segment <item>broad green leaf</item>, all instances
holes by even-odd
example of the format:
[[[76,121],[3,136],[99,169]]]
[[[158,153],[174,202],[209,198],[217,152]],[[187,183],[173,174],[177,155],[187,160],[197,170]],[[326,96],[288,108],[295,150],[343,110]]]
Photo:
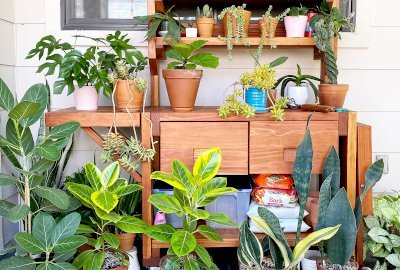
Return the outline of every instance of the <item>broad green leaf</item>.
[[[14,245],[12,246],[11,246],[4,248],[1,250],[0,251],[0,256],[2,256],[7,254],[14,253],[15,255],[16,250],[16,246]]]
[[[95,230],[91,227],[87,225],[83,224],[80,224],[76,232],[76,234],[90,234],[95,232]]]
[[[172,270],[181,270],[181,258],[180,258],[176,256],[172,256],[174,257],[169,257],[165,265],[165,269]]]
[[[204,264],[208,267],[210,267],[212,262],[212,260],[207,250],[202,246],[198,244],[197,244],[194,250]]]
[[[62,262],[61,261],[50,264],[49,265],[49,270],[76,270],[76,268],[71,264],[66,262]],[[37,270],[39,270],[38,267]],[[47,270],[46,268],[45,270]]]
[[[125,196],[134,192],[141,190],[143,187],[141,185],[135,184],[128,184],[130,185],[122,186],[118,187],[113,193],[117,195],[119,197]]]
[[[14,239],[18,245],[19,245],[25,250],[31,253],[36,254],[40,254],[44,252],[46,250],[44,246],[30,234],[22,232],[19,232],[15,234]]]
[[[53,245],[57,244],[59,240],[60,241],[70,236],[73,236],[77,230],[81,220],[81,218],[80,214],[76,213],[71,213],[64,217],[59,223],[55,225],[50,234],[50,238]]]
[[[65,253],[76,249],[81,246],[87,242],[87,238],[84,236],[77,235],[73,235],[65,238],[57,242],[57,243],[54,247],[54,252],[59,253]]]
[[[369,250],[373,253],[375,253],[379,251],[383,246],[383,244],[376,243],[373,241],[367,241],[367,246]]]
[[[74,133],[78,128],[79,130],[80,124],[77,122],[67,122],[69,123],[62,124],[57,126],[50,129],[49,134],[47,138],[47,140],[54,139],[62,139],[68,137]]]
[[[209,218],[208,216],[207,221],[211,221],[210,222],[222,225],[234,227],[235,227],[239,226],[234,222],[225,214],[214,214],[210,213]]]
[[[184,265],[184,270],[200,270],[200,268],[198,264],[195,259],[192,258],[187,260],[186,261]]]
[[[35,261],[31,258],[27,256],[25,257],[16,256],[0,261],[0,269],[13,270],[35,270],[36,266]]]
[[[317,225],[316,229],[318,230],[324,228],[326,228],[325,227],[324,223],[327,209],[331,200],[331,195],[332,185],[331,180],[332,182],[332,174],[330,174],[324,181],[321,186],[320,190],[320,194],[318,204],[319,204],[318,219]]]
[[[242,257],[249,259],[250,262],[251,260],[251,264],[261,265],[263,260],[264,254],[261,244],[253,232],[251,232],[248,226],[248,222],[246,221],[241,225],[240,232],[240,249]]]
[[[183,184],[183,185],[186,189],[190,189],[192,187],[191,182],[193,176],[187,167],[181,162],[177,160],[173,160],[172,163],[171,167],[172,169],[172,176],[176,177],[175,178],[180,180],[179,182]]]
[[[127,179],[122,178],[118,178],[120,179],[117,179],[113,185],[108,188],[108,191],[113,192],[118,188],[124,186],[128,185],[128,183]]]
[[[191,56],[188,60],[188,62],[194,63],[196,65],[204,67],[213,68],[217,68],[219,64],[219,58],[210,53],[205,53],[201,52]]]
[[[118,162],[113,162],[105,168],[101,174],[101,183],[104,188],[112,186],[118,178],[119,177],[120,169]]]
[[[206,206],[217,198],[217,196],[206,196],[204,195],[212,193],[215,189],[225,188],[227,184],[227,179],[224,177],[217,177],[213,178],[209,181],[203,184],[197,189],[194,192],[194,199],[196,200],[196,204],[202,207]]]
[[[53,257],[53,260],[57,262],[62,262],[69,261],[74,257],[77,252],[76,248],[75,250],[70,251],[65,253],[55,253]]]
[[[390,240],[386,237],[389,236],[389,233],[385,230],[379,227],[374,227],[368,232],[368,236],[376,242],[379,243],[386,244],[390,243]]]
[[[9,112],[10,111],[11,111],[14,106],[14,98],[11,92],[5,82],[0,78],[0,108],[1,108]]]
[[[95,190],[90,187],[82,184],[72,183],[74,182],[67,182],[69,183],[65,183],[65,185],[69,191],[85,205],[91,208],[92,203],[91,199],[91,195],[94,191]]]
[[[207,219],[209,217],[209,213],[207,211],[200,209],[192,209],[189,207],[184,207],[185,211],[189,214],[196,218],[197,219]]]
[[[94,205],[94,209],[97,216],[101,219],[108,221],[115,222],[113,223],[119,222],[122,218],[123,217],[113,212],[108,213],[101,209],[95,206]]]
[[[39,110],[38,111],[34,116],[27,118],[21,120],[20,122],[23,127],[25,127],[30,126],[38,121],[43,114],[48,104],[49,96],[48,98],[48,93],[47,89],[45,85],[40,83],[41,84],[36,84],[30,87],[26,92],[21,100],[22,101],[28,101],[40,104]]]
[[[200,225],[197,229],[196,231],[201,234],[207,238],[211,240],[216,241],[222,242],[223,240],[222,236],[214,229],[206,225]]]
[[[123,216],[121,220],[115,224],[117,228],[118,228],[127,233],[144,233],[148,226],[143,220],[132,216]]]
[[[336,150],[334,146],[332,146],[328,155],[325,161],[322,174],[322,179],[327,179],[331,174],[331,198],[335,197],[334,196],[340,188],[340,160]]]
[[[40,159],[40,160],[34,163],[30,171],[36,172],[36,173],[40,174],[46,171],[51,168],[51,167],[54,163],[55,162],[45,159]]]
[[[385,259],[392,265],[396,267],[400,267],[400,255],[398,254],[392,254],[388,255]]]
[[[0,186],[5,186],[12,185],[18,183],[18,178],[17,178],[13,176],[8,175],[0,173]]]
[[[88,262],[83,266],[83,270],[100,270],[102,265],[103,265],[105,254],[104,252],[97,252],[99,253],[95,253],[95,255],[89,258]]]
[[[103,190],[102,189],[102,179],[101,181],[102,174],[100,170],[92,163],[88,162],[87,164],[86,162],[85,169],[86,177],[90,184],[92,188],[93,188],[97,191]]]
[[[400,236],[399,236],[395,234],[391,234],[388,236],[391,242],[391,245],[394,247],[400,247]]]
[[[204,183],[212,179],[217,173],[219,169],[221,162],[222,158],[221,149],[219,148],[211,148],[202,153],[196,161],[193,168],[193,175],[195,176],[197,175],[201,177],[203,183]]]
[[[111,233],[105,233],[102,235],[106,243],[107,243],[112,247],[117,250],[120,244],[120,239],[119,241],[118,237]]]
[[[148,202],[149,202],[154,206],[161,211],[168,214],[175,213],[179,216],[182,216],[182,207],[179,202],[176,198],[170,195],[162,194],[154,194],[149,197]]]
[[[281,65],[287,61],[288,57],[284,56],[282,57],[280,57],[269,63],[269,67],[272,68],[276,67],[280,65]]]
[[[368,216],[364,218],[364,221],[368,229],[371,229],[375,227],[380,227],[380,225],[379,221],[376,217],[372,216]]]
[[[24,129],[21,125],[9,118],[6,125],[6,135],[8,142],[9,140],[8,144],[12,144],[19,149],[21,144],[25,155],[30,153],[33,150],[34,146],[34,142],[32,134],[30,129],[28,128]],[[22,150],[17,151],[11,147],[9,148],[15,153],[20,156]],[[10,158],[9,155],[8,158]],[[14,166],[14,161],[13,164]]]
[[[30,210],[29,206],[28,206],[24,204],[20,204],[22,205],[17,205],[13,207],[10,209],[9,210],[6,216],[6,218],[12,222],[16,223],[17,222],[24,218],[29,214]]]
[[[171,245],[175,253],[179,256],[184,256],[188,254],[194,250],[196,246],[196,240],[194,236],[188,232],[184,231],[176,231],[173,235],[171,239]]]
[[[81,269],[94,255],[94,250],[87,250],[81,253],[74,259],[73,264],[77,269]]]
[[[185,191],[187,190],[179,178],[177,178],[174,176],[170,174],[158,171],[151,173],[151,179],[158,180],[162,181],[180,190]]]
[[[23,119],[35,116],[39,112],[40,108],[40,104],[38,103],[31,102],[27,101],[23,101],[19,103],[9,112],[8,117],[16,121],[21,121],[19,120]]]
[[[37,153],[42,157],[50,161],[56,161],[60,159],[61,157],[61,153],[59,149],[57,147],[53,146],[41,146],[37,147]]]
[[[4,200],[0,200],[0,216],[6,217],[8,214],[9,210],[13,208],[15,205],[16,207],[16,205],[10,202]]]
[[[47,199],[49,201],[57,207],[63,210],[67,209],[69,205],[69,198],[66,192],[62,190],[43,186],[39,186],[34,189],[34,190],[36,194],[40,197]]]
[[[171,239],[173,234],[176,230],[174,227],[169,224],[162,224],[158,225],[150,226],[145,230],[145,234],[152,238],[162,242],[170,242]]]
[[[32,232],[32,234],[36,240],[37,240],[46,248],[44,249],[48,249],[52,244],[50,240],[50,233],[53,228],[56,224],[54,219],[50,214],[42,212],[40,212],[40,213],[36,215],[33,221]]]
[[[96,191],[91,194],[91,199],[94,204],[99,208],[103,210],[108,213],[109,213],[117,206],[118,202],[118,197],[117,195],[107,191]]]

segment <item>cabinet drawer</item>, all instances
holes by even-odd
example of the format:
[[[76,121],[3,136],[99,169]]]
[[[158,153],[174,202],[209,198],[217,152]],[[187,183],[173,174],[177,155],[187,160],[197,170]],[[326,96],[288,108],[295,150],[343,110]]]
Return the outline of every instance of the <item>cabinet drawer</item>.
[[[248,122],[160,122],[160,166],[162,171],[171,171],[171,163],[172,159],[177,159],[183,162],[191,170],[195,161],[201,152],[209,148],[216,147],[220,147],[222,152],[222,161],[219,174],[248,174]]]
[[[297,146],[301,143],[305,133],[306,122],[300,121],[287,121],[283,122],[254,122],[250,123],[250,174],[269,173],[274,173],[291,174],[293,170]],[[339,140],[338,131],[338,121],[310,121],[310,128],[313,144],[313,173],[318,174],[322,172],[323,165],[326,157],[329,152],[331,146],[335,146],[338,151],[338,144]]]

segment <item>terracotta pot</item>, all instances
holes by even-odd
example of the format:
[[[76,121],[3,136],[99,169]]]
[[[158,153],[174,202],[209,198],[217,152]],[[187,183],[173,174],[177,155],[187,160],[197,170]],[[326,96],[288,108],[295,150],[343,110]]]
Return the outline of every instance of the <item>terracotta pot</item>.
[[[212,37],[215,23],[215,19],[211,18],[197,18],[196,21],[196,23],[199,35],[201,37],[207,38]]]
[[[76,110],[97,110],[98,106],[98,102],[99,96],[94,86],[85,86],[81,88],[80,89],[77,85],[74,92],[75,104]]]
[[[311,223],[311,225],[314,231],[315,231],[316,228],[318,223],[319,209],[319,199],[312,199],[310,205],[310,210],[309,214]]]
[[[144,95],[144,91],[140,92],[136,90],[136,87],[133,80],[118,80],[115,93],[115,100],[116,108],[125,111],[130,110],[128,111],[135,112],[142,110]]]
[[[174,111],[185,112],[193,110],[200,82],[203,72],[202,70],[163,70],[162,72],[165,80],[166,86],[171,107]]]
[[[270,24],[270,19],[265,18],[259,19],[258,23],[260,28],[261,34],[261,38],[263,34],[261,33],[265,32],[266,33],[266,37],[275,36],[275,34],[278,24],[279,23],[278,18],[274,17],[272,19],[271,17],[271,22]]]
[[[344,104],[347,92],[349,88],[349,84],[320,84],[319,87],[319,100],[321,105],[334,106],[332,107],[338,108],[342,108]]]
[[[120,245],[119,248],[123,251],[130,251],[133,249],[133,245],[135,240],[136,234],[132,233],[123,233],[121,234],[116,234],[116,235],[120,241]]]
[[[273,106],[273,105],[272,101],[276,103],[276,99],[277,91],[276,89],[269,89],[271,90],[266,90],[268,91],[268,95],[267,106],[268,108],[272,106]],[[271,98],[272,100],[271,102]]]
[[[236,20],[230,13],[226,13],[223,19],[224,32],[224,36],[226,37],[228,33],[227,23],[228,19],[231,20],[232,24],[232,36],[235,37],[237,28]],[[250,26],[251,12],[246,10],[244,10],[245,21],[244,26],[244,33],[247,37]]]

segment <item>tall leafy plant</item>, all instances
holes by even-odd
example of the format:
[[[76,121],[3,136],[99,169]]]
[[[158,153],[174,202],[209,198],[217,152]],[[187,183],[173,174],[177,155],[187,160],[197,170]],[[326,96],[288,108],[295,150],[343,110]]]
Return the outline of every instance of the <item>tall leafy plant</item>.
[[[171,245],[167,253],[169,255],[165,267],[167,269],[205,269],[218,269],[212,261],[210,256],[206,249],[198,243],[195,234],[197,233],[202,235],[208,239],[215,241],[223,241],[221,235],[214,229],[206,225],[198,225],[198,220],[204,220],[219,224],[230,226],[238,226],[225,214],[221,214],[209,213],[201,208],[209,204],[221,195],[236,192],[236,189],[227,187],[227,179],[222,177],[215,177],[220,167],[222,157],[220,148],[212,148],[202,153],[196,161],[193,168],[193,174],[184,164],[177,160],[173,160],[171,166],[172,170],[171,174],[158,171],[152,173],[151,178],[162,181],[170,185],[174,188],[174,195],[158,194],[150,195],[149,202],[156,208],[168,214],[174,213],[178,216],[183,218],[183,229],[176,229],[169,224],[164,224],[152,226],[147,229],[145,233],[151,237],[160,241],[170,243]],[[194,252],[197,256],[189,255]]]

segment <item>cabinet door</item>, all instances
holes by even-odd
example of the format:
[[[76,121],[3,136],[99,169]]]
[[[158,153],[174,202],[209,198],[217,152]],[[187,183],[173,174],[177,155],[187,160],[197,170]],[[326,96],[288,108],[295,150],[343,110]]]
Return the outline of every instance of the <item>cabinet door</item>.
[[[171,159],[177,159],[183,162],[191,170],[197,157],[206,149],[214,147],[220,147],[222,152],[222,163],[218,174],[248,174],[248,122],[160,122],[160,162],[161,170],[171,172]]]
[[[306,121],[286,121],[282,122],[250,122],[250,174],[269,173],[291,174],[293,171],[293,167],[295,159],[297,146],[301,143],[305,133]],[[313,173],[318,174],[322,172],[323,165],[326,157],[332,145],[338,150],[338,144],[339,140],[338,131],[338,121],[310,121],[310,129],[313,145]]]

